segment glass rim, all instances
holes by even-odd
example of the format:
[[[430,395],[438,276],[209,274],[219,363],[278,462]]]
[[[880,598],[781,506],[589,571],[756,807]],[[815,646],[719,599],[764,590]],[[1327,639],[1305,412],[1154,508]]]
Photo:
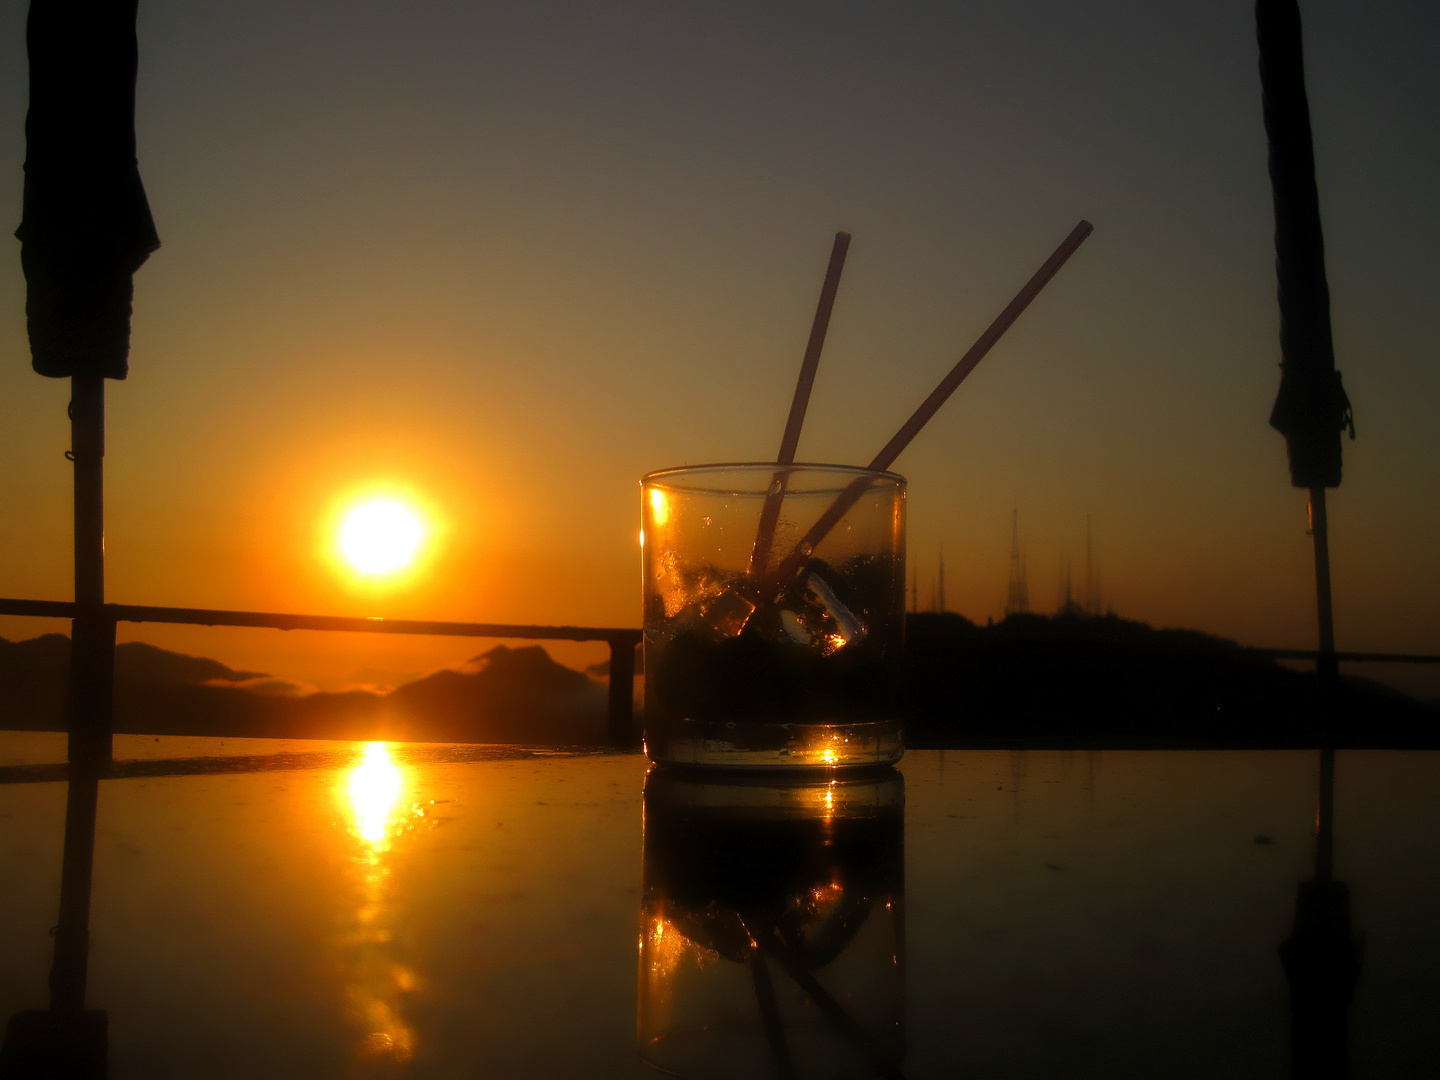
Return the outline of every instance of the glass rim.
[[[756,473],[771,476],[777,472],[798,473],[811,475],[829,473],[854,478],[866,477],[876,481],[889,481],[905,488],[908,482],[903,475],[891,471],[851,465],[807,462],[795,462],[785,466],[775,462],[725,462],[673,467],[652,471],[639,478],[642,485],[664,483],[667,479],[684,476],[736,472]],[[689,487],[694,491],[729,491],[729,488]],[[769,489],[769,482],[752,493],[764,495]]]

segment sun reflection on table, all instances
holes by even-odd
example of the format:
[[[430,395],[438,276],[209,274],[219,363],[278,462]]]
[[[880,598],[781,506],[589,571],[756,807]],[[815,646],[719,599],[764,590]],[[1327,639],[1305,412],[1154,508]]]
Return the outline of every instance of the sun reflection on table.
[[[357,850],[351,856],[359,902],[354,914],[346,919],[339,936],[351,1015],[362,1033],[356,1051],[362,1059],[403,1063],[413,1058],[415,1036],[401,1012],[401,996],[418,989],[418,975],[395,957],[392,944],[396,913],[391,902],[393,868],[390,860],[395,844],[425,819],[423,807],[402,801],[407,791],[407,769],[393,760],[386,742],[366,743],[360,761],[345,774],[344,791],[350,810],[350,834]]]
[[[402,790],[402,776],[399,767],[391,760],[387,743],[375,742],[366,744],[361,762],[349,772],[348,790],[354,817],[354,829],[358,836],[374,849],[383,850],[386,846],[390,822]]]

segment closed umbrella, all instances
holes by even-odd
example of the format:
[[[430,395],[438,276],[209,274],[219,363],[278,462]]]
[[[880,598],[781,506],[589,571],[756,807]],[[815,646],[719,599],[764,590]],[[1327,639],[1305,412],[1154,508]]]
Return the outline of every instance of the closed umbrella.
[[[27,320],[34,370],[45,376],[72,379],[72,455],[75,465],[75,600],[83,608],[73,627],[70,710],[71,756],[109,756],[109,670],[114,627],[100,616],[104,600],[103,529],[104,380],[127,377],[133,274],[160,244],[138,171],[134,117],[137,67],[136,0],[32,0],[27,27],[30,84],[22,221],[17,231],[27,288]]]
[[[71,769],[49,1010],[20,1013],[11,1020],[0,1048],[0,1074],[103,1077],[106,1067],[106,1015],[85,1007],[91,879],[99,775],[110,755],[110,696],[115,624],[104,615],[103,512],[104,380],[127,377],[133,275],[159,243],[138,171],[134,117],[138,57],[136,34],[137,0],[32,0],[27,27],[30,83],[22,221],[17,231],[27,289],[26,315],[34,370],[44,376],[72,379],[71,416],[75,490],[75,603],[68,717]]]
[[[160,245],[137,167],[134,116],[137,67],[136,0],[33,0],[27,30],[30,71],[30,97],[27,117],[23,220],[17,232],[28,290],[26,307],[34,370],[49,377],[127,377],[133,274]]]
[[[1311,520],[1316,562],[1322,679],[1334,682],[1335,670],[1325,489],[1340,485],[1342,471],[1341,432],[1355,436],[1351,407],[1336,368],[1331,334],[1329,297],[1308,104],[1305,90],[1300,15],[1297,0],[1257,0],[1256,11],[1265,127],[1269,143],[1269,169],[1273,191],[1277,279],[1281,327],[1281,384],[1269,422],[1285,436],[1293,485],[1309,489]]]
[[[1351,926],[1348,887],[1333,878],[1334,754],[1339,686],[1334,647],[1325,491],[1340,484],[1342,476],[1341,432],[1355,433],[1350,403],[1335,365],[1311,129],[1305,88],[1300,14],[1297,0],[1257,0],[1256,11],[1264,114],[1274,206],[1277,279],[1281,326],[1282,377],[1270,422],[1286,439],[1292,483],[1308,490],[1316,572],[1320,652],[1318,665],[1322,737],[1314,878],[1302,884],[1297,895],[1295,931],[1279,949],[1291,992],[1291,1076],[1347,1078],[1349,1071],[1345,1021],[1361,965]]]

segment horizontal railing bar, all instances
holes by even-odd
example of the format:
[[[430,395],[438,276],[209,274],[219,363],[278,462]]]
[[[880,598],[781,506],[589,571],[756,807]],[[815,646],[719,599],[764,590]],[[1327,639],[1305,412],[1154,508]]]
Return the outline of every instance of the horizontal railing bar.
[[[641,631],[621,628],[594,628],[521,624],[501,624],[332,616],[312,616],[291,614],[152,607],[129,605],[106,605],[107,612],[112,612],[117,621],[138,622],[187,623],[211,626],[245,626],[265,628],[426,635],[587,641],[621,639],[640,640]]]
[[[118,622],[143,622],[304,630],[545,640],[639,642],[642,633],[637,629],[478,623],[423,620],[307,615],[114,604],[105,604],[101,614]],[[70,602],[6,599],[0,597],[0,614],[64,618],[75,618],[80,612],[80,605]]]
[[[0,614],[9,615],[60,618],[70,619],[76,616],[77,605],[71,602],[0,598]]]
[[[639,629],[480,623],[293,614],[112,604],[105,604],[102,613],[118,622],[152,622],[182,624],[329,631],[550,640],[638,642],[643,634]],[[64,618],[75,618],[80,608],[74,602],[0,598],[0,615]],[[1420,654],[1344,651],[1334,653],[1337,661],[1371,663],[1440,663],[1440,654]],[[1249,651],[1275,659],[1316,660],[1320,654],[1315,650],[1245,647]]]

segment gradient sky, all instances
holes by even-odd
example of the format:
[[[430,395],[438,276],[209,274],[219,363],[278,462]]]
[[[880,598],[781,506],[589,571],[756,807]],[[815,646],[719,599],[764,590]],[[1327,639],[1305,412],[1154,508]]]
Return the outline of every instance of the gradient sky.
[[[1003,611],[1012,508],[1018,508],[1035,607],[1054,608],[1064,560],[1081,567],[1089,513],[1106,599],[1123,615],[1279,646],[1314,646],[1313,580],[1302,493],[1289,486],[1282,438],[1265,425],[1279,380],[1271,217],[1251,4],[1017,1],[964,3],[363,2],[144,0],[140,9],[139,155],[163,247],[138,274],[130,380],[109,386],[108,597],[124,602],[486,620],[638,625],[638,476],[663,465],[774,457],[834,230],[855,234],[800,450],[802,460],[866,462],[1081,216],[1097,231],[895,466],[910,478],[910,552],[926,595],[942,543],[950,607],[978,620]],[[1427,2],[1302,4],[1337,354],[1359,427],[1331,508],[1339,647],[1440,651],[1440,303],[1440,7]],[[17,241],[0,267],[0,596],[70,597],[68,386],[30,372]],[[392,485],[412,491],[444,526],[424,572],[399,589],[361,592],[321,554],[335,507],[353,492]],[[303,678],[338,678],[368,646],[338,636],[131,627],[122,634]],[[0,34],[0,198],[19,222],[26,81],[23,1],[6,0]],[[478,652],[475,642],[386,643],[386,664],[421,669]],[[30,636],[49,624],[0,618],[0,635]]]

